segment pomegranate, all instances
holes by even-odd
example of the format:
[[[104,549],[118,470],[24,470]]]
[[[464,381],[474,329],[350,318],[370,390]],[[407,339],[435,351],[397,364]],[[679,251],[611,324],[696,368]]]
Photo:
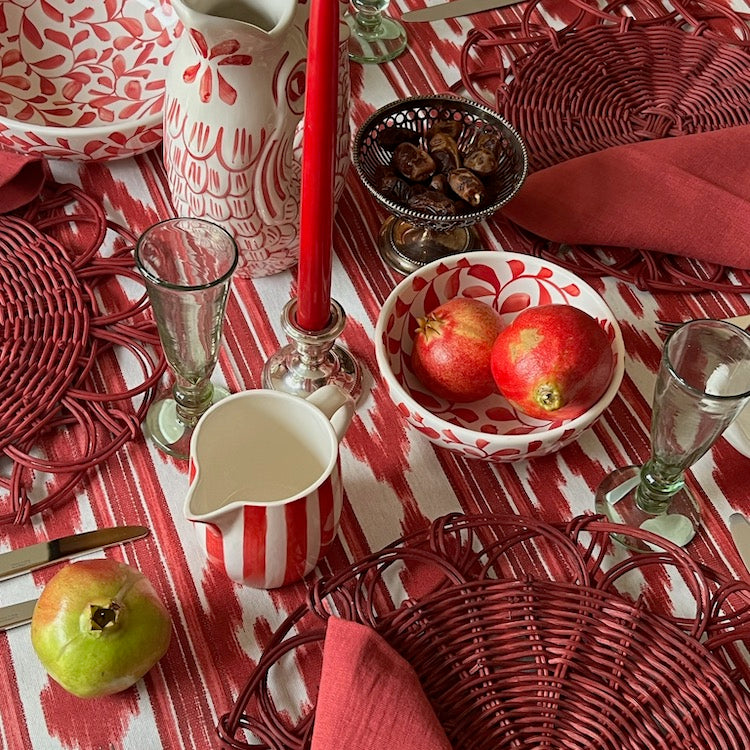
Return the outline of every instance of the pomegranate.
[[[562,304],[551,304],[529,308],[521,312],[498,336],[491,353],[491,367],[493,376],[499,390],[519,411],[536,418],[550,420],[563,420],[578,417],[590,408],[602,395],[610,382],[614,368],[614,357],[608,337],[593,317],[578,308]]]
[[[489,305],[477,299],[457,297],[439,306],[424,318],[419,318],[412,354],[412,368],[415,375],[426,388],[434,394],[451,402],[468,402],[484,398],[496,390],[490,364],[492,347],[502,327],[500,314]]]
[[[143,676],[166,653],[171,637],[171,622],[167,611],[147,578],[135,568],[108,558],[82,561],[63,567],[46,585],[36,605],[31,622],[31,641],[40,661],[52,678],[68,691],[79,697],[99,697],[127,689]]]

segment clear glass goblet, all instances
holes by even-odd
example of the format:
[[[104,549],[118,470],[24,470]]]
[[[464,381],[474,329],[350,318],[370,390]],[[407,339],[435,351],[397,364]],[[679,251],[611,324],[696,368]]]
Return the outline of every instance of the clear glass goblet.
[[[681,546],[690,542],[701,525],[699,503],[685,484],[684,472],[705,454],[750,400],[750,335],[734,325],[716,320],[694,320],[679,327],[665,341],[653,399],[651,430],[651,456],[644,465],[619,468],[605,478],[596,493],[596,510],[615,522],[652,531]],[[640,551],[649,551],[644,542],[623,534],[616,534],[615,539],[629,548]]]
[[[351,8],[344,16],[351,31],[349,42],[349,58],[360,63],[382,63],[392,60],[403,52],[407,45],[407,36],[403,26],[385,13],[390,0],[352,0],[353,12]]]
[[[136,266],[144,279],[165,356],[176,378],[171,390],[156,399],[147,413],[144,431],[163,452],[179,458],[188,458],[191,435],[198,420],[208,407],[228,394],[227,390],[211,383],[210,379],[218,359],[226,303],[232,276],[238,262],[238,251],[235,241],[223,228],[211,222],[193,218],[177,218],[158,223],[146,230],[138,240],[135,250]]]

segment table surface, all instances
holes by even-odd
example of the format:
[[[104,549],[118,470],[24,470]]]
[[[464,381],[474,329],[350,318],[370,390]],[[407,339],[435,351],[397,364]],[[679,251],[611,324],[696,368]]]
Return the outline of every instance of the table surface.
[[[215,729],[218,718],[231,708],[273,630],[304,600],[305,582],[267,593],[233,584],[204,560],[182,508],[188,484],[187,463],[165,457],[140,437],[90,473],[71,501],[21,527],[0,528],[0,550],[112,524],[144,524],[153,532],[147,539],[108,550],[106,554],[142,569],[167,605],[173,620],[173,639],[167,655],[140,683],[121,694],[93,702],[73,698],[48,678],[31,649],[28,626],[0,634],[0,660],[4,673],[0,693],[0,749],[43,748],[218,748]],[[315,574],[326,575],[449,512],[523,514],[555,523],[593,510],[593,489],[614,466],[643,462],[649,451],[650,402],[662,341],[654,320],[738,314],[750,310],[750,300],[741,295],[710,292],[699,294],[649,293],[612,279],[588,279],[621,321],[627,355],[625,376],[619,394],[600,420],[575,443],[553,455],[532,461],[498,465],[464,459],[429,442],[398,416],[376,367],[372,338],[381,304],[402,276],[382,263],[375,246],[383,214],[350,170],[334,227],[333,295],[344,307],[348,320],[342,339],[363,367],[365,392],[341,450],[346,495],[340,530],[332,551]],[[409,25],[409,50],[389,65],[352,66],[352,129],[376,108],[401,96],[446,90],[459,79],[458,56],[468,28],[519,16],[517,7],[444,22]],[[285,343],[280,323],[281,309],[294,292],[296,268],[264,279],[236,279],[229,302],[220,361],[214,378],[234,391],[259,387],[263,363]],[[74,183],[102,199],[109,216],[137,233],[156,221],[174,215],[159,149],[135,158],[99,164],[51,163],[57,181]],[[702,502],[705,524],[688,549],[694,557],[732,576],[747,576],[729,535],[727,519],[734,510],[750,514],[746,480],[748,460],[723,438],[693,467],[689,477]],[[37,596],[57,568],[52,567],[1,584],[0,603],[7,604]],[[482,242],[487,248],[517,250],[516,242],[495,218],[479,228]],[[392,15],[429,3],[393,0]],[[671,595],[667,578],[662,594]]]

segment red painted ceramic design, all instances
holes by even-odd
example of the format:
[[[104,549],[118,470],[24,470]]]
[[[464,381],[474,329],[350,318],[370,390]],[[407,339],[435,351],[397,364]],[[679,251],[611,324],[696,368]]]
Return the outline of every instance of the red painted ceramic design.
[[[0,146],[57,159],[102,160],[126,157],[154,148],[162,139],[165,75],[180,27],[169,2],[153,0],[101,0],[92,3],[79,0],[6,0],[0,3]]]
[[[624,372],[624,346],[616,319],[601,297],[584,281],[565,269],[538,258],[511,253],[484,251],[452,256],[419,269],[397,286],[383,305],[375,334],[378,365],[400,414],[417,430],[434,443],[467,456],[495,462],[508,462],[549,454],[576,440],[598,417],[613,399],[619,387]],[[411,368],[411,352],[418,319],[457,295],[478,299],[498,309],[506,325],[521,311],[531,306],[554,303],[575,305],[595,317],[610,339],[615,357],[615,371],[608,389],[596,405],[579,418],[560,422],[533,419],[517,411],[499,393],[473,403],[449,403],[428,392],[415,377]]]
[[[337,533],[343,501],[339,445],[354,415],[354,404],[350,396],[335,385],[320,388],[306,399],[277,391],[261,389],[235,393],[212,406],[199,421],[191,442],[189,471],[190,485],[185,503],[185,516],[194,523],[199,545],[210,562],[235,581],[256,588],[276,588],[299,580],[311,572],[330,547]]]
[[[273,274],[293,266],[298,260],[299,207],[301,176],[301,140],[304,103],[309,3],[296,0],[229,0],[221,6],[222,15],[211,15],[195,0],[172,0],[186,30],[177,47],[167,80],[164,151],[170,188],[177,213],[206,218],[224,226],[236,238],[240,251],[239,276],[254,277]],[[343,190],[349,159],[349,96],[350,88],[346,24],[341,23],[338,154],[335,169],[335,196]]]

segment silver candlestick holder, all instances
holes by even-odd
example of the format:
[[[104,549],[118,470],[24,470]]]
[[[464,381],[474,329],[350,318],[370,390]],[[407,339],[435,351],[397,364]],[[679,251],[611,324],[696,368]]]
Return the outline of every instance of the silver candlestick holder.
[[[264,367],[262,377],[263,387],[305,397],[325,385],[335,384],[350,394],[356,403],[361,395],[361,367],[348,350],[334,341],[344,330],[346,318],[343,308],[335,300],[331,299],[331,314],[328,325],[322,331],[312,332],[300,328],[297,322],[297,299],[292,297],[282,309],[281,322],[289,343],[269,358]]]

